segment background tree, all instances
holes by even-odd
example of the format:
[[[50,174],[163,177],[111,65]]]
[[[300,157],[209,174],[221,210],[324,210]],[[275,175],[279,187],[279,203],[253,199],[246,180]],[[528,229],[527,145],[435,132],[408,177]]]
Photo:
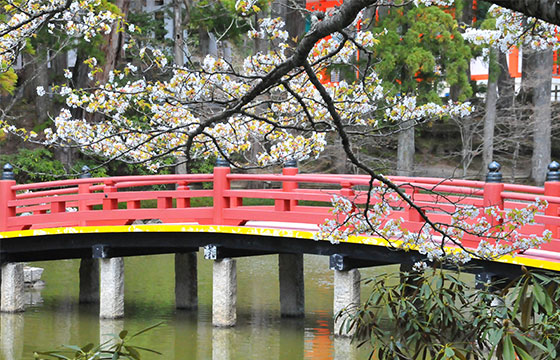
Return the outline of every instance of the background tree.
[[[419,103],[435,102],[440,104],[446,100],[441,97],[452,89],[461,89],[454,91],[456,97],[453,101],[460,100],[464,101],[472,94],[467,73],[471,53],[458,30],[458,24],[452,15],[437,7],[415,7],[409,4],[408,7],[393,9],[375,26],[375,30],[381,34],[385,28],[388,32],[380,37],[380,43],[376,46],[373,57],[380,59],[376,69],[383,81],[385,89],[392,95],[402,94],[417,96]],[[415,120],[397,124],[400,128],[398,139],[397,171],[399,175],[412,175],[415,149]],[[454,12],[454,8],[447,10]]]

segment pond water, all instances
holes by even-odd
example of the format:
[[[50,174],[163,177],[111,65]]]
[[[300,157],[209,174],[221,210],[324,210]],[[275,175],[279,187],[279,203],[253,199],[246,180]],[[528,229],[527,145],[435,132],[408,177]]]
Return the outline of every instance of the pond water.
[[[98,343],[106,338],[106,334],[117,333],[124,328],[133,332],[162,321],[162,325],[137,338],[135,344],[160,351],[162,356],[144,354],[143,359],[169,359],[173,360],[204,359],[224,360],[235,359],[360,359],[369,357],[368,347],[357,349],[346,341],[335,340],[332,333],[333,273],[328,267],[328,256],[305,255],[305,297],[306,317],[302,319],[284,319],[280,317],[277,255],[237,258],[238,283],[237,326],[228,329],[214,328],[211,324],[212,261],[204,260],[199,252],[199,310],[194,312],[176,310],[174,306],[174,255],[163,255],[125,258],[125,318],[121,320],[98,320],[98,305],[78,305],[78,274],[79,260],[68,260],[31,263],[44,268],[43,279],[46,283],[44,289],[26,294],[35,303],[27,306],[23,314],[0,314],[0,360],[33,359],[33,351],[55,350],[61,344],[84,345],[89,342]],[[378,272],[396,271],[397,267],[381,267],[362,270],[362,278],[373,276]],[[362,286],[362,299],[368,294]]]

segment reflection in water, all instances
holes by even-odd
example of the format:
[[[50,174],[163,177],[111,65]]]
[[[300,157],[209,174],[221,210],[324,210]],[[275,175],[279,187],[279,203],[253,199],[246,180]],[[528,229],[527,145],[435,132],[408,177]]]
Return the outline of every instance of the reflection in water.
[[[330,315],[326,318],[320,318],[315,321],[315,326],[311,329],[306,329],[306,332],[311,332],[311,338],[306,340],[306,344],[305,359],[321,360],[328,359],[332,359],[332,345],[331,334],[332,332]],[[326,315],[324,311],[322,315]]]
[[[181,353],[183,353],[185,348],[189,348],[189,359],[201,359],[203,358],[199,352],[198,342],[195,336],[191,336],[205,330],[204,327],[198,327],[198,316],[197,311],[181,310],[177,310],[174,323],[169,325],[173,328],[174,338],[174,344],[173,349],[174,355],[173,359],[177,359],[181,358]]]
[[[358,359],[358,350],[355,343],[353,343],[349,337],[335,337],[334,342],[334,360],[353,360]]]
[[[99,344],[106,344],[102,347],[106,349],[115,344],[117,339],[114,337],[119,335],[119,334],[124,328],[124,321],[121,319],[99,319]]]
[[[304,319],[300,318],[283,318],[279,325],[280,329],[279,340],[279,360],[290,359],[304,359],[304,325],[305,327]]]
[[[61,344],[71,344],[71,337],[74,332],[71,327],[76,326],[75,315],[75,311],[73,311],[74,304],[76,305],[71,297],[64,297],[58,302],[56,307],[54,311],[54,325],[57,330],[56,333],[54,346]]]
[[[20,313],[13,314],[9,313],[0,313],[0,321],[1,325],[0,332],[1,349],[2,359],[7,360],[17,360],[22,359],[24,335],[24,315]]]
[[[43,288],[36,288],[30,287],[32,288],[26,288],[24,294],[24,302],[26,306],[37,305],[43,303],[43,299],[41,295],[41,289]]]
[[[99,304],[83,305],[78,302],[79,287],[78,280],[79,260],[43,262],[37,265],[46,268],[43,277],[47,285],[41,292],[43,302],[38,305],[28,305],[25,313],[16,316],[25,317],[25,325],[15,322],[11,325],[2,317],[2,324],[0,360],[32,360],[34,350],[53,350],[64,344],[83,345],[113,339],[106,334],[117,334],[124,328],[132,333],[161,321],[166,323],[134,339],[133,344],[162,352],[163,356],[159,357],[146,355],[146,359],[179,360],[205,360],[209,359],[258,360],[310,359],[315,360],[343,358],[332,336],[332,272],[328,270],[328,257],[305,256],[306,316],[302,319],[286,319],[280,317],[277,262],[277,255],[238,259],[238,324],[232,329],[217,329],[212,326],[212,262],[198,261],[199,305],[198,311],[179,311],[174,308],[174,296],[173,255],[152,256],[127,258],[125,298],[126,316],[124,320],[99,320]],[[370,351],[365,347],[360,350],[361,358],[366,358]]]
[[[234,339],[235,334],[233,328],[226,328],[214,327],[212,333],[212,360],[229,360],[233,359],[232,354],[232,350],[235,344]]]

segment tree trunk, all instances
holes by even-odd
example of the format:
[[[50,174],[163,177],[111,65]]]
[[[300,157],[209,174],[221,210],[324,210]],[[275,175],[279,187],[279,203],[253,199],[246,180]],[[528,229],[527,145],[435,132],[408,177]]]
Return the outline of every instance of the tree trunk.
[[[510,76],[509,69],[507,62],[507,54],[500,51],[498,51],[498,62],[500,70],[497,81],[498,92],[499,98],[497,105],[498,109],[508,111],[512,107],[514,103],[515,91],[515,79]]]
[[[180,67],[184,67],[184,52],[185,42],[183,36],[182,4],[180,0],[173,0],[173,7],[174,15],[173,19],[174,41],[174,60],[175,66]],[[179,156],[177,159],[177,165],[175,168],[175,172],[178,174],[184,174],[188,173],[188,169],[186,161],[186,156]]]
[[[551,156],[551,91],[552,73],[553,57],[552,50],[546,50],[537,52],[533,56],[535,63],[534,82],[535,80],[532,97],[534,130],[533,135],[532,178],[539,186],[543,184],[546,176],[547,166],[550,162]]]
[[[202,62],[208,53],[209,47],[209,38],[207,30],[204,28],[200,28],[199,31],[199,42],[200,60],[201,64]]]
[[[174,40],[174,62],[176,66],[181,67],[184,65],[184,50],[185,42],[183,36],[182,6],[182,2],[179,0],[173,0],[173,18]]]
[[[474,120],[472,115],[468,115],[461,120],[461,129],[462,151],[462,177],[466,179],[468,169],[474,157],[473,152],[473,139],[475,124]]]
[[[49,85],[48,54],[48,50],[43,46],[45,45],[38,44],[37,49],[38,58],[34,68],[36,75],[33,88],[35,89],[39,86],[43,87],[47,92]],[[41,124],[48,120],[48,116],[50,108],[50,98],[46,95],[42,96],[38,96],[36,91],[34,95],[35,101],[36,117],[35,124]]]
[[[415,150],[414,127],[414,120],[409,120],[401,123],[401,128],[398,134],[397,166],[397,175],[402,176],[413,176],[414,156]]]
[[[109,73],[114,70],[122,47],[123,38],[122,37],[122,32],[117,29],[122,25],[119,23],[114,23],[112,26],[111,32],[105,36],[103,45],[101,50],[105,55],[105,62],[103,66],[103,72],[97,74],[96,79],[103,83],[107,81],[109,77]],[[130,3],[130,0],[116,0],[115,5],[119,8],[123,15],[123,20],[126,20]]]
[[[488,166],[493,160],[493,152],[494,130],[496,119],[497,93],[497,85],[496,76],[489,75],[489,79],[494,79],[488,83],[485,113],[484,122],[483,149],[483,166],[482,173],[485,174],[488,168]]]
[[[254,52],[257,53],[261,52],[259,53],[267,52],[269,47],[268,41],[257,37],[253,40],[254,42]],[[260,19],[267,17],[267,15],[259,12],[259,13],[254,14],[255,24],[258,24]]]
[[[305,32],[305,16],[306,0],[295,0],[288,2],[289,6],[286,11],[286,17],[284,18],[286,22],[286,31],[288,31],[290,39],[289,38],[288,44],[297,44],[303,36]]]
[[[76,89],[80,89],[89,87],[91,82],[88,77],[89,67],[84,62],[88,57],[85,49],[79,47],[77,51],[76,58],[76,63],[73,70],[72,78]],[[78,119],[82,119],[84,116],[84,110],[78,107],[70,109],[73,118]]]
[[[513,10],[520,12],[528,16],[537,18],[549,22],[553,24],[560,25],[560,4],[558,1],[550,0],[487,0],[488,2]]]

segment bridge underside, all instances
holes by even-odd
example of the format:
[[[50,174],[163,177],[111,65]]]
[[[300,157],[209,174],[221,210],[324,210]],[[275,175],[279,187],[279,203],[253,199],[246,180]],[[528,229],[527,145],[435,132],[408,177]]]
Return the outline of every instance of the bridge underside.
[[[312,239],[312,233],[307,231],[299,231],[228,226],[217,227],[200,225],[191,226],[171,225],[144,225],[131,227],[127,226],[118,226],[47,229],[0,233],[0,263],[37,261],[79,258],[104,258],[172,253],[185,253],[198,251],[200,247],[209,246],[217,258],[235,257],[285,253],[313,254],[331,256],[338,262],[337,269],[345,269],[394,264],[411,265],[425,257],[415,251],[403,251],[383,246],[359,243],[348,243],[332,244],[326,241],[316,241]],[[521,265],[532,266],[522,261],[513,263],[473,260],[463,270],[467,272],[478,273],[490,273],[500,277],[513,278],[521,273]]]

